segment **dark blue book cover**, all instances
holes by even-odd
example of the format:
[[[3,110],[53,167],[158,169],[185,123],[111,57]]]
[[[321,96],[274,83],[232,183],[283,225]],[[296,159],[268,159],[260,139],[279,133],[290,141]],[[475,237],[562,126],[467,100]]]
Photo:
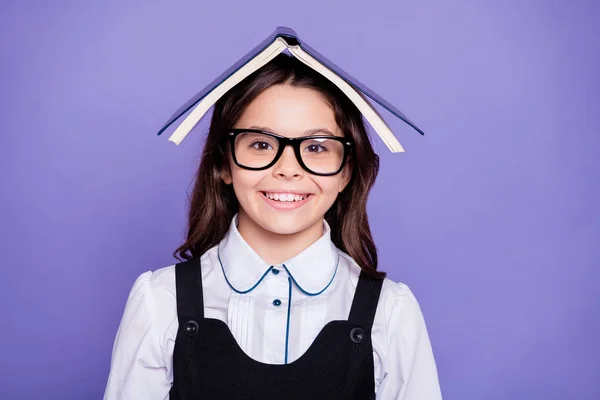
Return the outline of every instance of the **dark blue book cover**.
[[[335,64],[319,53],[305,42],[301,41],[296,33],[293,29],[282,26],[278,26],[275,31],[241,58],[229,68],[211,82],[182,106],[171,116],[163,127],[159,130],[158,136],[182,116],[196,105],[214,89],[222,83],[243,66],[255,57],[279,37],[283,38],[290,46],[298,45],[307,53],[335,73],[350,85],[367,96],[413,128],[422,135],[425,133],[413,123],[399,110],[387,101]]]

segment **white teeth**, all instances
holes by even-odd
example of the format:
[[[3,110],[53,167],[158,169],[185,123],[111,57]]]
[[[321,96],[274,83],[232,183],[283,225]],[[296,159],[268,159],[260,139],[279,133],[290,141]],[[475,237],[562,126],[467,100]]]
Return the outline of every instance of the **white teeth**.
[[[303,195],[297,195],[289,193],[269,193],[265,192],[266,197],[273,200],[285,202],[301,201],[305,199],[307,196]]]

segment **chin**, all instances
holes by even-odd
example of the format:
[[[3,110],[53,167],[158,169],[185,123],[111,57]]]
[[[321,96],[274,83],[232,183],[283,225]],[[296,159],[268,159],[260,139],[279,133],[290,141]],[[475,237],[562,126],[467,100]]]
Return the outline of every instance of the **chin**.
[[[275,234],[284,235],[292,235],[303,231],[313,226],[316,221],[309,221],[301,216],[289,216],[285,217],[271,216],[273,217],[265,216],[258,219],[259,225],[264,229]]]

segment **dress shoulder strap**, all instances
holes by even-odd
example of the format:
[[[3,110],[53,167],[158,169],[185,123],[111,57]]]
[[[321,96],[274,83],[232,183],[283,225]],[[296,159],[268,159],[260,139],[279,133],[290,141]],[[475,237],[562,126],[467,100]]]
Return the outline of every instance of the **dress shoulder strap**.
[[[361,270],[356,290],[354,296],[349,316],[349,321],[355,323],[364,327],[367,331],[371,330],[376,312],[379,298],[384,279],[376,278],[369,275],[363,270]]]
[[[176,287],[177,311],[179,320],[198,319],[204,318],[203,292],[201,266],[199,257],[179,263],[175,265]]]

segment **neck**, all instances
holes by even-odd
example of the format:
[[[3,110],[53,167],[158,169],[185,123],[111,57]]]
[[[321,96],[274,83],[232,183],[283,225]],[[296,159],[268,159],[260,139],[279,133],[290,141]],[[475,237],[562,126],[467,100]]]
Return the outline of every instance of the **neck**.
[[[264,261],[272,265],[276,264],[280,264],[300,253],[320,238],[323,234],[323,223],[321,219],[305,230],[291,234],[280,234],[269,231],[257,224],[246,214],[241,209],[238,218],[238,231],[243,238]]]

